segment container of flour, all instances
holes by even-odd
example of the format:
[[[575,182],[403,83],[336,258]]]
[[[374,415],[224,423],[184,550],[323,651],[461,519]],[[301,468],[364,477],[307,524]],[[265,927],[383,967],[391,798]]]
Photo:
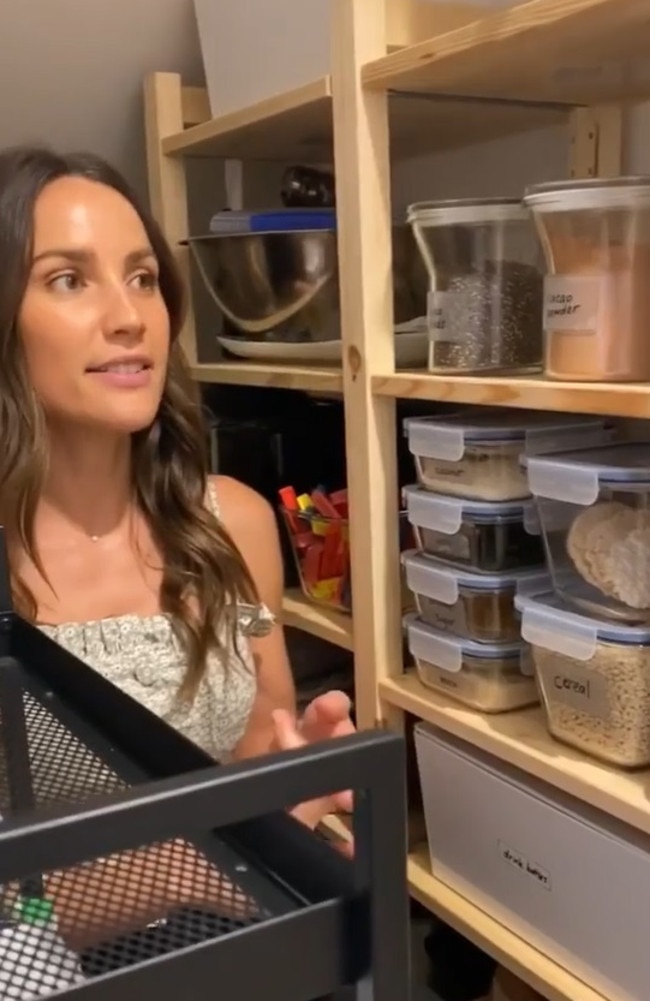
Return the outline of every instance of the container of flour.
[[[650,624],[650,442],[620,442],[605,446],[551,454],[529,456],[524,459],[530,490],[536,498],[540,523],[545,543],[548,567],[555,592],[578,611],[610,620],[633,624]]]

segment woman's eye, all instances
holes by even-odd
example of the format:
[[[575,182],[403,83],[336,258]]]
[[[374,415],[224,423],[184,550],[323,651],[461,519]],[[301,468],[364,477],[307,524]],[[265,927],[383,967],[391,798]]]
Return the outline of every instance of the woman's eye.
[[[81,279],[77,274],[70,272],[55,276],[48,283],[48,287],[54,290],[63,292],[68,291],[75,291],[83,285]]]
[[[143,272],[136,275],[132,280],[136,287],[136,288],[141,289],[146,291],[150,291],[158,288],[158,276],[152,272]]]

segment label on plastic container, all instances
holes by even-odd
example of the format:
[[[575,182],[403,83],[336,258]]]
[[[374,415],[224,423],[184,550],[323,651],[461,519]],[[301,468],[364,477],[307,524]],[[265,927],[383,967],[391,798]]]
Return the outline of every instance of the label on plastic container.
[[[607,719],[609,715],[609,701],[607,695],[607,682],[603,677],[587,667],[583,667],[578,664],[571,664],[570,670],[562,670],[559,664],[555,672],[546,678],[547,696],[551,701],[561,703],[582,713],[602,719]]]
[[[562,276],[546,276],[544,283],[544,328],[548,331],[576,331],[590,333],[597,333],[602,281],[600,277],[592,277],[564,275]]]
[[[450,309],[454,297],[458,298],[457,293],[446,291],[436,291],[430,290],[427,297],[427,327],[429,340],[435,342],[459,342],[463,339],[450,323]]]

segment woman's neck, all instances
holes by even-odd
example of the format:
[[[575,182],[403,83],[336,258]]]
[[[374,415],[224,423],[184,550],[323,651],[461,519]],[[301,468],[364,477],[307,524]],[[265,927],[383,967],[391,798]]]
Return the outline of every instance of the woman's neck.
[[[130,517],[132,494],[131,461],[131,440],[129,435],[109,435],[105,433],[90,433],[86,427],[78,432],[51,433],[49,443],[49,463],[37,514],[37,522],[47,522],[48,533],[58,525],[92,538],[100,538],[115,532]]]

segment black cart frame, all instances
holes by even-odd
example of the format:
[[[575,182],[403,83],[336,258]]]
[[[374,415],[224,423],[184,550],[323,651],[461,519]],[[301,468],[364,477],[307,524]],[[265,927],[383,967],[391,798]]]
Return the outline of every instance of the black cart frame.
[[[270,900],[271,916],[250,926],[90,980],[71,990],[51,996],[89,1001],[202,1001],[217,997],[229,1001],[309,1001],[347,989],[345,996],[361,1001],[409,1001],[408,895],[406,877],[406,798],[403,738],[382,731],[368,732],[294,751],[222,766],[12,611],[5,563],[0,572],[0,743],[9,750],[9,815],[0,826],[0,884],[28,879],[142,845],[176,838],[180,832],[202,832],[202,849],[233,854],[239,883],[261,900],[271,887],[277,889],[277,900]],[[26,733],[21,692],[41,701],[75,736],[125,778],[132,788],[73,806],[34,810],[28,755],[19,752]],[[285,812],[291,805],[343,789],[354,789],[354,859],[347,859]],[[282,907],[281,899],[292,899],[292,907]]]

